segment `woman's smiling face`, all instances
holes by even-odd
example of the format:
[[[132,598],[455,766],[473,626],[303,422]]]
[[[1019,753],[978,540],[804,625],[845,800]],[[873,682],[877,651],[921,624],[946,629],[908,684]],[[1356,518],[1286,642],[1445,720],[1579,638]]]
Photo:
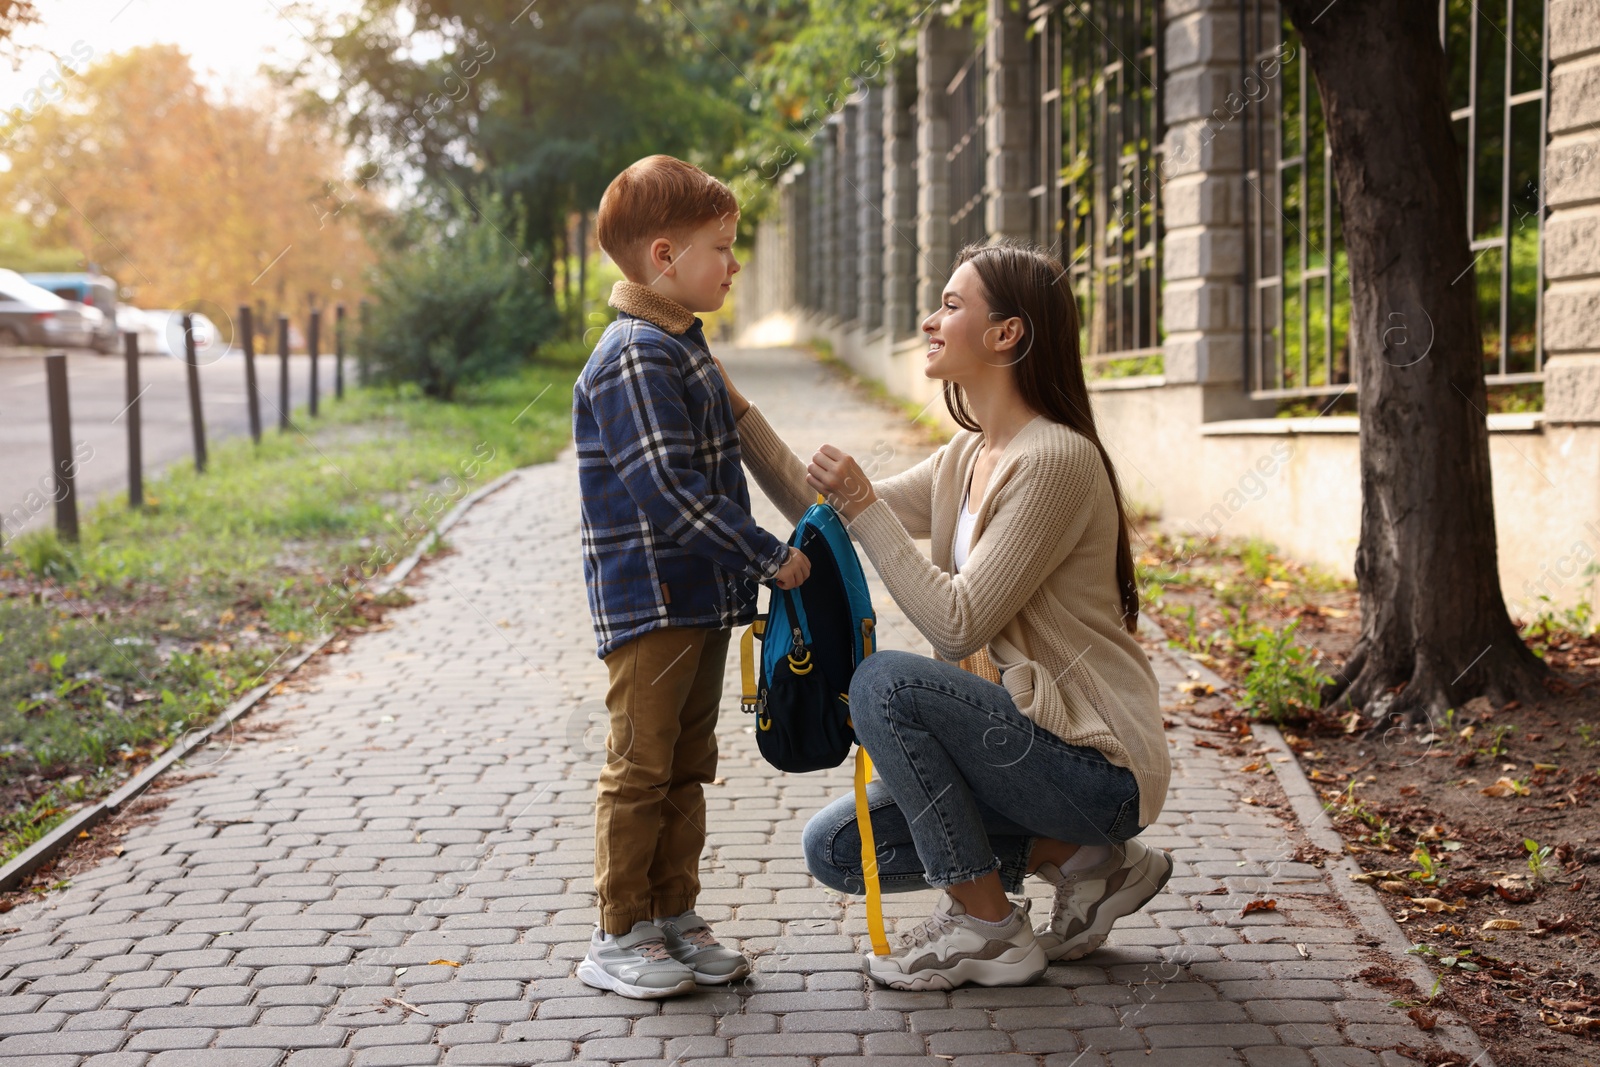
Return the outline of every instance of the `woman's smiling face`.
[[[983,367],[1009,361],[998,356],[991,344],[1003,333],[990,318],[990,309],[977,273],[969,263],[963,263],[953,273],[941,296],[941,306],[923,321],[921,328],[929,337],[924,373],[927,377],[960,382],[982,372]]]

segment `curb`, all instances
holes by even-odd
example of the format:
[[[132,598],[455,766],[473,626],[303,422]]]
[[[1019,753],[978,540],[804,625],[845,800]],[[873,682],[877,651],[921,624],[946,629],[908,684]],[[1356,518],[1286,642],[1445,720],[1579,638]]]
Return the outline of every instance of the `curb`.
[[[321,636],[309,647],[296,654],[273,679],[263,682],[230,705],[205,729],[188,732],[149,765],[101,801],[79,810],[0,869],[0,894],[17,888],[34,872],[71,844],[82,833],[117,813],[143,793],[162,774],[196,750],[203,747],[255,707],[267,695],[337,636],[337,629]],[[424,538],[413,551],[371,587],[378,596],[389,592],[404,582],[423,557],[431,544],[464,516],[473,505],[508,484],[520,473],[520,469],[508,472],[463,498],[442,518],[429,537]]]
[[[1363,870],[1345,849],[1343,840],[1327,821],[1321,800],[1277,727],[1257,719],[1251,723],[1253,735],[1273,752],[1268,763],[1289,801],[1297,823],[1314,845],[1332,854],[1324,868],[1334,892],[1367,935],[1378,942],[1376,947],[1392,956],[1397,970],[1427,992],[1437,976],[1417,956],[1406,954],[1412,943],[1372,890],[1350,878]],[[1467,1057],[1468,1067],[1494,1067],[1494,1061],[1467,1024],[1450,1012],[1451,1025],[1441,1025],[1428,1032],[1439,1045],[1454,1055]],[[1171,646],[1165,632],[1146,615],[1141,614],[1139,627],[1145,636],[1160,643],[1160,650],[1192,676],[1214,687],[1219,694],[1231,688],[1230,683],[1180,649]]]

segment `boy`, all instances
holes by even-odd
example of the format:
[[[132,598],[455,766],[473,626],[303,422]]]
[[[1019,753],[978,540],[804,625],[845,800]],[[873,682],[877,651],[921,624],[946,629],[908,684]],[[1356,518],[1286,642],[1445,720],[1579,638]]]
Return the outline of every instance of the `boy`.
[[[753,520],[731,403],[695,313],[720,309],[739,265],[731,252],[739,208],[729,188],[690,164],[658,154],[627,167],[607,188],[597,214],[598,242],[624,273],[608,301],[619,313],[596,346],[574,387],[574,437],[580,478],[584,572],[600,657],[609,668],[607,760],[598,781],[594,855],[599,921],[578,975],[586,984],[636,998],[663,997],[736,980],[750,971],[745,956],[718,943],[693,909],[699,889],[698,861],[706,837],[703,784],[714,780],[717,756],[715,729],[731,627],[754,620],[758,579],[790,589],[808,577],[809,560]]]

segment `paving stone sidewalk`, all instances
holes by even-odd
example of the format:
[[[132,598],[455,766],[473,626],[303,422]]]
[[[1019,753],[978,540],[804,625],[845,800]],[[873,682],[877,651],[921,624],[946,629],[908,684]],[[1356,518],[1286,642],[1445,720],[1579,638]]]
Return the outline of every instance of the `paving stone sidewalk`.
[[[591,862],[594,782],[603,756],[605,666],[595,657],[580,568],[576,471],[570,450],[483,500],[446,538],[454,549],[410,583],[417,602],[255,711],[246,722],[284,725],[200,756],[199,777],[161,793],[171,803],[123,837],[124,849],[49,898],[4,917],[17,931],[0,938],[0,1061],[9,1066],[326,1067],[426,1064],[662,1063],[1024,1065],[1083,1067],[1134,1064],[1364,1065],[1413,1063],[1384,1048],[1429,1042],[1384,992],[1351,977],[1377,958],[1318,868],[1291,860],[1303,837],[1269,808],[1241,801],[1277,789],[1270,775],[1244,774],[1178,720],[1170,731],[1175,770],[1166,811],[1144,840],[1174,850],[1179,865],[1168,889],[1086,960],[1053,966],[1033,987],[908,994],[873,987],[860,971],[866,927],[862,907],[816,885],[801,860],[800,831],[811,812],[849,789],[848,771],[781,776],[759,760],[748,718],[737,709],[737,646],[730,650],[719,783],[708,789],[709,836],[700,911],[759,961],[756,975],[735,989],[661,1002],[636,1002],[588,989],[572,976],[594,921]],[[930,450],[904,418],[864,398],[807,356],[789,349],[729,352],[728,369],[802,455],[827,440],[893,474]],[[881,646],[929,652],[871,571]],[[887,898],[890,918],[926,916],[937,896],[932,890]],[[1168,704],[1177,703],[1183,670],[1169,655],[1152,653]],[[758,517],[777,532],[788,528],[756,489]],[[1244,902],[1271,895],[1278,910],[1240,916]],[[1042,884],[1031,891],[1040,915],[1049,899]]]

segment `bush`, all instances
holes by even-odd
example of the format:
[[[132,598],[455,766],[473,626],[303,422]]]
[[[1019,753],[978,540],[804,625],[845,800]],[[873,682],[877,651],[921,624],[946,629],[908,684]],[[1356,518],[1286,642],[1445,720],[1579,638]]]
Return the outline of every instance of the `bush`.
[[[559,322],[550,290],[532,269],[531,257],[523,252],[524,232],[518,200],[506,201],[497,193],[484,193],[475,198],[480,211],[453,189],[449,195],[451,215],[443,220],[414,212],[403,228],[403,247],[383,257],[375,271],[366,353],[375,376],[391,383],[413,382],[429,396],[450,400],[460,385],[505,373],[530,358],[539,343],[553,336]]]
[[[1296,619],[1278,632],[1262,625],[1253,635],[1237,637],[1235,642],[1249,656],[1249,667],[1244,681],[1245,695],[1242,707],[1257,717],[1280,723],[1302,718],[1320,707],[1320,690],[1333,679],[1320,669],[1321,655],[1293,639],[1300,620]]]

